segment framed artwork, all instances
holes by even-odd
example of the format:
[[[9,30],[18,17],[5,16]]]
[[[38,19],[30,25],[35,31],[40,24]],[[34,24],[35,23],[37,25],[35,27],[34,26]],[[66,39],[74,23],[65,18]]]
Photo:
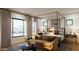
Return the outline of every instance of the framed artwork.
[[[51,20],[51,24],[52,28],[53,26],[57,27],[58,25],[58,21],[56,20]]]
[[[71,19],[66,19],[66,25],[71,26],[69,25],[73,25],[73,20]]]

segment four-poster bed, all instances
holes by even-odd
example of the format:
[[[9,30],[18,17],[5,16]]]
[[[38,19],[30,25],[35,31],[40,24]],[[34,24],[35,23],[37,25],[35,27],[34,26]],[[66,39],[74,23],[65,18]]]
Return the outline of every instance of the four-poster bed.
[[[42,49],[53,50],[57,50],[58,46],[60,46],[62,41],[64,40],[65,32],[65,20],[64,16],[63,16],[58,12],[51,12],[53,13],[48,13],[36,16],[38,17],[36,20],[37,24],[36,22],[36,28],[37,26],[36,31],[37,29],[36,33],[37,31],[36,38],[34,40],[30,40],[30,42],[31,42],[37,47],[35,48]],[[41,33],[43,34],[38,34]],[[38,20],[38,18],[39,18],[39,19]]]

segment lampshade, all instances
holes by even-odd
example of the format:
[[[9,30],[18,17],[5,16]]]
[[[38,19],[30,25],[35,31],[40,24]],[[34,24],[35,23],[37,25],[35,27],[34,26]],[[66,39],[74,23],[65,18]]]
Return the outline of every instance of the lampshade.
[[[54,28],[52,27],[47,30],[50,32],[54,32]]]
[[[39,30],[39,32],[43,32],[45,29],[45,27],[40,27]]]

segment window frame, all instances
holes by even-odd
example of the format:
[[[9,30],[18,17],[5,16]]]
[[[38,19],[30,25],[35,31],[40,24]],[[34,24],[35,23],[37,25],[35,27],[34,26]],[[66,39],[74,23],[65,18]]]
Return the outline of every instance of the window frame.
[[[12,18],[11,22],[12,20],[11,24],[12,22],[11,26],[12,25],[11,29],[12,27],[11,35],[12,33],[12,38],[21,37],[25,36],[24,33],[24,22],[26,20],[17,18]],[[13,23],[14,25],[13,19],[18,20],[19,20],[23,21],[23,35],[17,36],[13,36],[14,27]]]

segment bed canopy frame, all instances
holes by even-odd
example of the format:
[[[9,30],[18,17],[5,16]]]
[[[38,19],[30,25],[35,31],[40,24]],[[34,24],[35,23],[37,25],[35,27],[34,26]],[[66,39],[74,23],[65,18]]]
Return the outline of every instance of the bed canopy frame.
[[[48,21],[51,20],[51,21],[56,20],[58,23],[57,29],[62,29],[63,27],[64,33],[64,37],[65,35],[65,17],[61,14],[58,12],[50,12],[52,13],[40,14],[42,15],[37,15],[38,18],[44,19]],[[48,29],[48,25],[47,23],[47,27]],[[63,25],[62,27],[60,26]],[[63,24],[62,22],[63,20]],[[62,20],[62,21],[61,22],[61,20]]]

